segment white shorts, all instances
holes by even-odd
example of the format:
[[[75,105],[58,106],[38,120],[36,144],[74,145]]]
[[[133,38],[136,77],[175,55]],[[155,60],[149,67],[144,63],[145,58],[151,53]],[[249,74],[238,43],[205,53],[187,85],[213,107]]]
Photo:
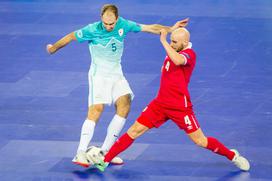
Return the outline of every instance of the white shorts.
[[[134,95],[127,81],[124,76],[103,77],[101,76],[96,75],[94,76],[89,74],[89,88],[88,105],[90,106],[96,104],[106,104],[111,105],[112,101],[114,104],[118,98],[124,95],[129,94],[130,94],[131,98],[131,101],[134,97]]]

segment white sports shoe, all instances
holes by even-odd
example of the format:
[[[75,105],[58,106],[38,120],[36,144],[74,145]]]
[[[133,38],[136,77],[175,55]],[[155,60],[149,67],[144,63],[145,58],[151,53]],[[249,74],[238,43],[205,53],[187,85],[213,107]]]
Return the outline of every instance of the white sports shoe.
[[[116,156],[116,157],[113,158],[110,163],[114,165],[120,165],[124,164],[124,162],[121,158]]]
[[[123,158],[122,160],[121,158],[117,156],[113,158],[110,163],[113,165],[120,165],[124,164]],[[104,151],[103,150],[103,154],[105,155],[108,153]]]
[[[87,158],[86,155],[86,153],[82,151],[83,152],[78,152],[74,158],[73,158],[72,162],[76,164],[87,168],[88,167],[89,167],[91,163],[90,162]]]
[[[232,160],[233,163],[239,168],[244,171],[248,171],[250,168],[250,164],[246,158],[240,155],[238,151],[234,149],[231,149],[231,152],[232,150],[235,154],[234,158]]]

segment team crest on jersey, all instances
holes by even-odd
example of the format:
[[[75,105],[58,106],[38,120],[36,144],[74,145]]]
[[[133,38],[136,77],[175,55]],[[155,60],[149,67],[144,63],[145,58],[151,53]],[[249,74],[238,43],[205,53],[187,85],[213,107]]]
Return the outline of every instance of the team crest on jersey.
[[[81,30],[80,29],[77,33],[77,36],[80,38],[84,37],[83,36],[83,34]]]
[[[123,29],[119,29],[118,34],[119,32],[119,36],[122,36],[124,32],[124,30]]]

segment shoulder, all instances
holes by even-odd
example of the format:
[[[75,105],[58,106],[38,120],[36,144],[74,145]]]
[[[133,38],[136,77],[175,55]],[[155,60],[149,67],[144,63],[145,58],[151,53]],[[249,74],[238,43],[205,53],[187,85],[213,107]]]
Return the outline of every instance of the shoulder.
[[[126,19],[124,18],[119,16],[117,23],[118,24],[122,26],[127,26],[131,24],[133,22],[135,22],[128,19]]]
[[[102,29],[102,22],[100,21],[99,21],[92,23],[87,25],[87,26],[89,30],[90,31],[94,32],[95,31],[100,31],[98,30]]]
[[[193,49],[191,48],[187,48],[187,49],[180,51],[179,54],[183,56],[185,60],[185,64],[184,62],[183,66],[187,66],[194,65],[196,62],[196,55]]]
[[[188,48],[186,49],[181,51],[178,53],[183,55],[188,59],[195,59],[196,58],[196,54],[194,50],[192,48]]]
[[[121,17],[119,16],[116,24],[117,26],[122,27],[126,26],[128,24],[128,20],[123,18],[124,17]]]
[[[124,19],[124,18],[119,16],[116,24],[116,28],[114,29],[117,29],[119,31],[121,29],[122,29],[126,32],[127,32],[128,26],[128,20]]]
[[[119,15],[117,23],[118,22],[119,23],[123,23],[127,21],[128,20],[124,18],[120,16]]]

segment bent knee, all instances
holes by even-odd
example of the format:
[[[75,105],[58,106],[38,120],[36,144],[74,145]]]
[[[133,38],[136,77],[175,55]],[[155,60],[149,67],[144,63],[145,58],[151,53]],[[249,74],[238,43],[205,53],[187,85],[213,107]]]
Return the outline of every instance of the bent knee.
[[[117,106],[116,111],[117,114],[122,117],[127,117],[130,110],[130,103],[126,104],[124,104]]]
[[[90,107],[89,106],[87,118],[91,120],[98,121],[98,120],[104,109],[104,106],[102,105],[94,105]]]
[[[102,105],[96,105],[92,106],[90,109],[89,107],[89,112],[90,112],[94,111],[99,113],[103,112],[104,106]]]

